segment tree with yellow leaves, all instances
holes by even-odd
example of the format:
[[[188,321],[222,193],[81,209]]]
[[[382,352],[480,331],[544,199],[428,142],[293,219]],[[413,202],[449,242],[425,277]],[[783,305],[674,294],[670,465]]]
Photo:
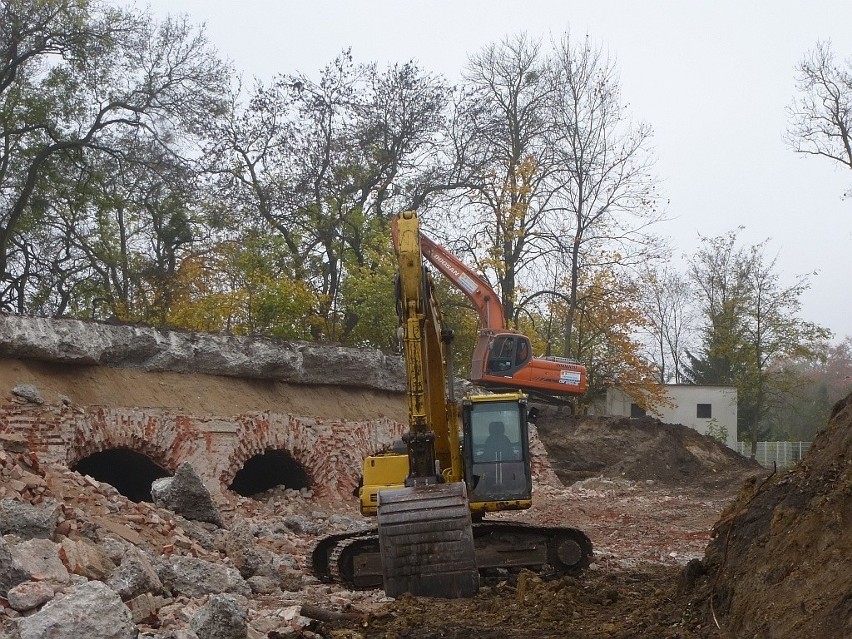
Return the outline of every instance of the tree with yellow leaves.
[[[227,242],[217,245],[209,252],[184,259],[179,270],[167,318],[167,325],[192,330],[210,332],[222,331],[237,334],[259,334],[290,339],[307,339],[310,335],[313,295],[303,282],[275,269],[274,246],[276,239],[267,237],[241,243]]]
[[[658,408],[670,404],[663,385],[659,385],[657,366],[643,355],[644,346],[637,337],[641,329],[647,327],[649,321],[638,301],[639,288],[626,277],[619,277],[614,268],[599,268],[590,274],[586,272],[580,281],[574,322],[577,358],[587,367],[589,388],[584,400],[586,404],[605,397],[608,388],[619,387],[629,394],[639,406],[652,413]],[[561,324],[568,312],[568,296],[558,296],[550,309]]]

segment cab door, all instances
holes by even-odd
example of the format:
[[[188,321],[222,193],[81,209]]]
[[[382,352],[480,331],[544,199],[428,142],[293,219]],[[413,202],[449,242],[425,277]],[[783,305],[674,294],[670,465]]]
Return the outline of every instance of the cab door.
[[[531,359],[531,349],[529,339],[525,336],[512,333],[494,334],[489,343],[485,374],[506,377],[511,377]]]
[[[520,401],[505,401],[464,402],[463,413],[465,478],[471,503],[502,502],[531,499],[532,484],[526,416],[526,404]],[[501,430],[505,437],[506,445],[496,449],[489,445],[489,439],[494,437],[494,423],[502,424]]]

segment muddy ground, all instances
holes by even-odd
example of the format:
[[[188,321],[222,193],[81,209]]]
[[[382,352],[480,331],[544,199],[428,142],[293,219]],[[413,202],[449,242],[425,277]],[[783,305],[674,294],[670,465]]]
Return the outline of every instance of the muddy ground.
[[[537,487],[532,510],[503,517],[540,523],[570,525],[584,529],[594,542],[596,559],[582,576],[548,579],[524,571],[483,587],[476,598],[469,600],[431,600],[406,596],[379,608],[365,623],[328,625],[322,630],[336,637],[370,637],[396,639],[561,637],[566,638],[697,638],[726,636],[724,626],[716,624],[709,612],[707,591],[699,587],[708,579],[699,563],[710,540],[714,524],[745,482],[762,480],[769,471],[685,427],[662,424],[654,420],[574,418],[557,409],[543,406],[536,428],[557,478]]]

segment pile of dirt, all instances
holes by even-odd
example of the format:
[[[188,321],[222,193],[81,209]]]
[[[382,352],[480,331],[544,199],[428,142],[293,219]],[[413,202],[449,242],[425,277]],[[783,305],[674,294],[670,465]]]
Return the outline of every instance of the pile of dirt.
[[[662,423],[657,419],[571,415],[566,407],[542,406],[536,423],[539,435],[547,451],[553,468],[560,480],[567,485],[594,476],[621,478],[638,481],[652,481],[667,485],[688,485],[709,489],[737,487],[749,478],[766,472],[757,462],[746,458],[716,440],[683,425]]]
[[[835,406],[828,428],[820,432],[802,463],[787,473],[774,476],[743,491],[738,498],[724,513],[715,527],[715,536],[707,549],[703,565],[708,572],[702,586],[711,605],[710,613],[732,637],[819,637],[823,639],[852,638],[852,455],[852,394]]]

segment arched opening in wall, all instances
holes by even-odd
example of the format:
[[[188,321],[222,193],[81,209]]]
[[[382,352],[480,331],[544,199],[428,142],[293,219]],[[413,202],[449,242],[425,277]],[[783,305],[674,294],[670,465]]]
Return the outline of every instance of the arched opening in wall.
[[[116,448],[101,451],[79,460],[71,469],[111,485],[120,493],[134,502],[152,501],[151,485],[154,480],[172,475],[144,454],[127,448]]]
[[[242,469],[237,472],[229,489],[243,496],[249,497],[278,486],[294,489],[309,488],[310,486],[307,475],[301,465],[286,451],[269,449],[263,453],[254,456],[247,460]]]

